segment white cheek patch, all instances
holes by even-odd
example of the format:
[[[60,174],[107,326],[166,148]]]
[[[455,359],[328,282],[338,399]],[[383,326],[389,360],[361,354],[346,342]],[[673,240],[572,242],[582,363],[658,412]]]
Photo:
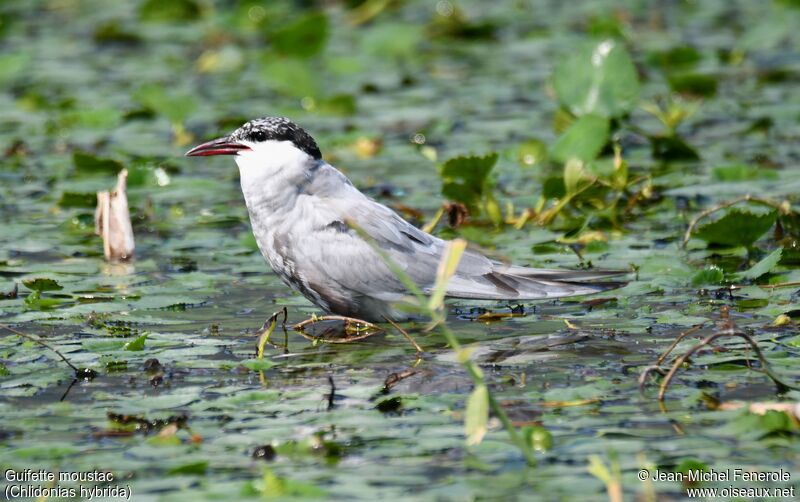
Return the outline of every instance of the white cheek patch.
[[[249,189],[264,185],[265,180],[270,179],[273,185],[279,184],[282,178],[289,180],[305,172],[310,156],[297,148],[289,141],[270,141],[249,144],[251,150],[240,151],[234,158],[239,168],[242,188],[246,193]]]

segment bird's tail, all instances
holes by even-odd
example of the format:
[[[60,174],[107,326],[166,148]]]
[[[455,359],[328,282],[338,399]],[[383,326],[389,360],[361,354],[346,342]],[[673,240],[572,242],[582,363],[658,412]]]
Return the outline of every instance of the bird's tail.
[[[625,271],[563,270],[537,269],[515,266],[499,265],[489,273],[478,276],[455,275],[448,285],[447,295],[456,298],[510,300],[526,300],[574,296],[591,294],[618,288],[625,285],[626,281],[609,281],[604,279],[625,274]]]

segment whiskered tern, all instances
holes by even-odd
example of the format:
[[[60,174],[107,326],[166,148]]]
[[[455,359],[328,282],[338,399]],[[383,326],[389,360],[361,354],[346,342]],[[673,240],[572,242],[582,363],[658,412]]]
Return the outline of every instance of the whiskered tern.
[[[396,307],[409,293],[376,248],[405,271],[423,291],[430,292],[447,242],[415,227],[389,208],[364,195],[336,168],[324,161],[315,140],[304,130],[288,119],[280,117],[265,117],[249,121],[229,135],[199,145],[187,152],[188,156],[233,155],[239,169],[241,186],[255,237],[263,256],[282,280],[326,312],[372,321],[383,321],[385,316],[399,321],[408,317]],[[617,271],[584,271],[540,269],[505,264],[468,249],[464,253],[455,273],[447,285],[447,297],[470,299],[518,301],[591,294],[621,286],[616,282],[590,282],[621,274]]]

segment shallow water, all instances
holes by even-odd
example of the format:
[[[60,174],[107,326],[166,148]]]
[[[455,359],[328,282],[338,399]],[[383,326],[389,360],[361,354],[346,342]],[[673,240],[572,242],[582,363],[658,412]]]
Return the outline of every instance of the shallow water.
[[[678,247],[688,220],[703,208],[748,192],[792,200],[798,191],[798,35],[790,28],[800,11],[781,1],[766,6],[718,1],[651,6],[646,2],[505,2],[488,9],[477,2],[459,4],[471,19],[496,23],[495,41],[428,38],[421,25],[439,14],[425,2],[410,2],[362,27],[350,28],[342,6],[327,8],[330,33],[323,54],[307,61],[322,90],[292,74],[288,89],[268,47],[252,4],[219,2],[194,22],[147,21],[132,2],[38,1],[3,4],[0,31],[4,50],[0,58],[0,146],[7,152],[0,162],[0,294],[20,283],[18,298],[0,299],[0,322],[41,338],[62,350],[74,365],[96,369],[98,378],[70,386],[72,372],[51,352],[4,331],[0,337],[0,463],[3,467],[77,471],[108,469],[141,500],[245,498],[259,493],[271,473],[289,480],[283,495],[363,500],[606,499],[604,484],[586,471],[591,454],[619,461],[626,498],[654,489],[662,501],[682,498],[684,488],[677,482],[641,483],[636,476],[641,467],[669,470],[692,459],[714,468],[788,469],[794,487],[800,478],[796,426],[765,424],[741,411],[710,410],[701,395],[721,401],[798,401],[797,390],[780,395],[765,376],[746,367],[750,354],[741,340],[718,342],[724,350],[702,352],[678,376],[661,411],[653,383],[641,397],[637,378],[683,329],[712,320],[699,334],[710,334],[723,306],[731,307],[731,318],[756,339],[775,370],[789,383],[797,383],[797,325],[770,326],[779,313],[797,314],[797,288],[763,289],[753,285],[730,294],[692,285],[693,274],[711,262],[735,270],[745,259],[744,252],[707,249],[694,241],[686,252]],[[426,351],[419,362],[407,341],[394,330],[353,344],[314,344],[290,331],[287,349],[268,348],[269,368],[254,371],[255,335],[266,317],[285,306],[293,323],[319,312],[270,273],[253,242],[231,159],[184,159],[185,145],[226,132],[253,115],[287,114],[317,137],[324,154],[359,186],[388,205],[406,204],[431,217],[442,201],[436,167],[411,140],[420,133],[441,160],[459,154],[500,151],[496,172],[499,197],[521,207],[536,203],[544,167],[521,168],[516,161],[518,143],[533,137],[552,145],[555,103],[548,82],[554,64],[588,32],[611,23],[614,12],[646,80],[641,94],[649,98],[669,92],[665,78],[646,63],[649,53],[689,43],[701,54],[692,71],[713,76],[719,88],[680,129],[685,139],[701,153],[701,161],[661,164],[651,159],[649,144],[630,130],[619,131],[632,172],[651,174],[660,202],[647,206],[604,244],[583,249],[583,258],[599,268],[639,269],[625,288],[590,298],[526,304],[527,317],[476,323],[474,303],[452,302],[449,324],[463,344],[472,344],[493,391],[517,424],[542,425],[552,434],[552,446],[529,468],[497,423],[479,446],[465,447],[463,429],[464,399],[473,386],[440,335],[413,324],[405,326]],[[128,166],[138,254],[130,265],[107,265],[93,230],[93,192],[112,186],[116,167],[75,167],[72,151],[89,151]],[[577,268],[582,262],[554,230],[528,225],[521,230],[464,227],[462,235],[520,264]],[[107,412],[161,419],[186,413],[188,428],[159,441],[157,433],[113,435]],[[34,277],[54,278],[64,289],[42,295],[62,302],[46,311],[27,306],[22,281]],[[354,96],[356,114],[304,112],[306,93],[320,102],[339,93]],[[720,181],[712,176],[713,167],[743,162],[771,174],[742,181]],[[361,159],[351,146],[361,136],[382,138],[381,152]],[[783,264],[769,281],[790,282],[800,279],[796,263]],[[416,372],[382,394],[386,377],[411,369]],[[640,128],[658,129],[655,119],[638,109],[632,113]],[[166,100],[143,97],[145,83],[167,88]],[[124,351],[123,345],[146,332],[144,351]],[[260,446],[270,444],[278,451],[273,460],[252,457]],[[746,54],[739,64],[728,64],[721,54],[734,50]],[[118,33],[113,41],[96,34],[115,23]],[[748,128],[765,117],[773,124],[766,132]],[[156,358],[163,370],[146,372],[145,361]],[[279,6],[266,12],[280,20],[290,10]],[[198,73],[203,56],[216,72]],[[272,340],[285,341],[279,328]]]

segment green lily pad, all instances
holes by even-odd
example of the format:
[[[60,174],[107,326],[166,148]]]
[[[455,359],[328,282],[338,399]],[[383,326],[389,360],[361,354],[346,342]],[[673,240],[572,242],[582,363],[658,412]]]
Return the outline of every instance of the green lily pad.
[[[487,192],[488,176],[498,159],[498,153],[491,153],[484,156],[462,156],[449,159],[439,168],[443,182],[442,189],[442,194],[449,199],[465,204],[473,212],[482,198]]]
[[[632,110],[638,102],[640,86],[636,69],[628,52],[620,41],[609,39],[595,43],[583,45],[569,54],[556,65],[553,78],[553,82],[557,97],[562,106],[579,116],[592,113],[605,117],[618,117]]]
[[[557,140],[551,149],[551,157],[561,163],[573,158],[587,162],[596,158],[608,140],[610,125],[608,119],[594,114],[588,114],[577,119]]]
[[[717,285],[722,283],[724,279],[724,271],[719,267],[715,265],[710,265],[699,271],[692,277],[691,281],[692,285],[698,286],[699,285]]]
[[[772,271],[777,266],[781,259],[783,252],[783,248],[778,248],[758,262],[746,271],[735,274],[734,277],[739,280],[754,280]]]
[[[778,214],[776,210],[765,212],[754,212],[748,209],[740,208],[731,208],[725,212],[724,216],[714,221],[702,225],[696,228],[694,235],[710,244],[729,246],[740,246],[749,247],[773,226]]]
[[[32,279],[23,280],[22,283],[25,287],[33,291],[40,292],[38,293],[49,291],[59,291],[63,289],[63,287],[56,280],[47,278],[34,278]]]
[[[307,13],[298,19],[281,27],[278,31],[271,34],[268,39],[272,44],[276,52],[282,55],[305,58],[309,58],[322,51],[325,45],[328,33],[328,19],[324,12],[318,11]]]
[[[127,351],[140,351],[144,350],[145,346],[145,342],[147,338],[148,334],[144,334],[131,341],[124,344],[122,348]]]
[[[73,153],[73,162],[75,169],[77,175],[86,176],[96,175],[115,176],[123,169],[123,165],[119,162],[112,159],[99,157],[89,153],[77,151]]]

